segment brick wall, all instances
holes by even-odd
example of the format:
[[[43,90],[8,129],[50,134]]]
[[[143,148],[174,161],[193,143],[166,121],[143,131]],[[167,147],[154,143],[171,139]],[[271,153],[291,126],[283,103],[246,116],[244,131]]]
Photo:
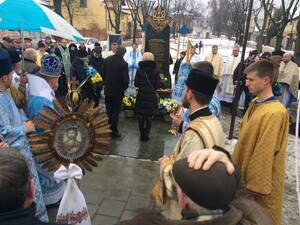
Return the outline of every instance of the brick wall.
[[[91,37],[96,38],[101,41],[107,40],[107,33],[105,29],[99,30],[101,29],[97,30],[94,30],[96,29],[92,30],[82,29],[83,30],[78,30],[80,34],[81,33],[84,37]]]

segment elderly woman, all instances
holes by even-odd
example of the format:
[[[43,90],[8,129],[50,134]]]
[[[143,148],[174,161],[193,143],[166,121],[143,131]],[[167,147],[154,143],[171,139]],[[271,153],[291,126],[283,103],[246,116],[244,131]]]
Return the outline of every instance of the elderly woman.
[[[35,49],[31,48],[27,48],[24,53],[24,71],[30,74],[37,74],[39,72],[40,68],[36,63],[37,59],[37,54]]]
[[[155,114],[158,107],[158,95],[156,90],[163,87],[158,71],[156,69],[156,65],[153,54],[149,52],[145,52],[142,57],[142,61],[139,63],[139,67],[137,71],[134,84],[137,89],[138,87],[138,93],[137,93],[135,109],[139,119],[139,128],[141,137],[141,141],[149,141],[149,134],[151,127],[151,121],[154,114]]]

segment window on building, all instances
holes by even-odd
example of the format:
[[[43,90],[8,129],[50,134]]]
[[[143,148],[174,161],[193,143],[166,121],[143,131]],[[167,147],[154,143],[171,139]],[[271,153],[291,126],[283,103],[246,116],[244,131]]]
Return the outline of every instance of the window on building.
[[[87,5],[87,0],[79,0],[80,6],[81,7],[85,7],[86,9]]]

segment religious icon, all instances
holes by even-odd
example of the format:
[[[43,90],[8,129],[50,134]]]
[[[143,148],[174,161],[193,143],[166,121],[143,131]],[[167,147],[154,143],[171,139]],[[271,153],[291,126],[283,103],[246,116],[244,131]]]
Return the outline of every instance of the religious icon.
[[[74,153],[78,151],[80,147],[81,143],[81,135],[80,130],[79,132],[77,128],[71,128],[67,129],[64,135],[63,140],[63,147],[66,151],[70,153]]]
[[[61,122],[56,129],[56,133],[54,137],[55,144],[55,148],[58,154],[63,158],[72,160],[73,159],[79,158],[83,156],[89,147],[90,144],[93,143],[92,136],[89,135],[89,128],[82,120],[76,119],[71,118],[65,119],[62,124]]]
[[[66,165],[70,163],[76,163],[81,167],[91,171],[93,166],[96,167],[97,165],[96,161],[102,160],[101,155],[105,154],[107,148],[110,144],[110,130],[106,113],[99,108],[93,109],[93,103],[89,103],[87,100],[83,101],[75,111],[71,111],[67,108],[65,108],[55,100],[54,103],[55,109],[45,106],[44,111],[40,111],[40,118],[34,121],[36,126],[44,130],[44,132],[39,134],[33,134],[29,135],[29,140],[33,154],[37,162],[42,164],[44,168],[47,168],[51,171],[58,169],[61,164]]]

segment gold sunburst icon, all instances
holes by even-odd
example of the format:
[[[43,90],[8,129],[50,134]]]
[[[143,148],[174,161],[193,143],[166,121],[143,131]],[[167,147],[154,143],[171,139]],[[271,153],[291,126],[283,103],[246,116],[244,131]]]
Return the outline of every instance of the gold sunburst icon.
[[[93,108],[93,103],[85,99],[76,110],[71,110],[67,107],[65,107],[56,100],[53,101],[54,108],[45,106],[43,110],[39,111],[40,117],[34,120],[37,129],[43,131],[29,135],[29,141],[34,157],[39,164],[50,171],[57,170],[61,164],[66,166],[70,163],[76,163],[83,169],[91,171],[93,167],[97,167],[97,161],[101,161],[102,159],[101,155],[104,155],[111,142],[110,134],[111,132],[106,114],[100,107]]]

